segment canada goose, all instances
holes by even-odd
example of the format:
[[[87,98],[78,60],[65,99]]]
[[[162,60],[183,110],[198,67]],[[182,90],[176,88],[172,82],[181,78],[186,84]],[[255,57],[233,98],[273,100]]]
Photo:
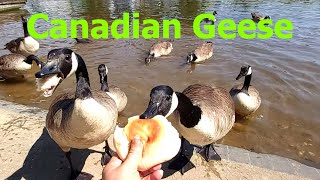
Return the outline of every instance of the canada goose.
[[[142,119],[148,119],[158,115],[169,116],[176,108],[175,115],[175,119],[178,125],[176,127],[178,131],[182,136],[182,144],[185,139],[194,145],[204,147],[199,151],[205,154],[204,158],[208,161],[213,159],[217,160],[221,160],[220,156],[215,151],[211,144],[225,136],[231,129],[235,120],[235,115],[234,104],[230,95],[225,89],[217,87],[211,87],[206,85],[194,84],[186,88],[182,93],[174,92],[171,87],[162,85],[154,87],[151,92],[149,104],[145,112],[139,117]],[[180,170],[182,174],[187,171],[187,166],[182,167],[179,162],[188,162],[189,160],[185,157],[183,146],[181,146],[182,148],[178,159],[170,164],[170,168]],[[187,165],[195,167],[190,161]]]
[[[90,43],[93,42],[89,39],[84,39],[74,38],[78,44],[83,43]]]
[[[252,68],[249,64],[249,66],[242,66],[239,74],[236,78],[236,80],[240,79],[241,77],[245,76],[244,84],[240,84],[235,86],[230,90],[230,94],[232,97],[234,101],[235,105],[235,110],[238,115],[242,116],[246,116],[256,111],[259,107],[261,103],[261,98],[257,89],[250,85],[251,80],[252,76]]]
[[[20,37],[16,39],[11,41],[5,45],[5,49],[7,49],[11,52],[13,53],[17,53],[25,56],[34,55],[36,54],[39,49],[39,44],[35,39],[30,36],[28,30],[27,25],[27,21],[22,15],[21,18],[23,26],[24,33],[24,37]]]
[[[145,60],[145,61],[147,64],[151,62],[155,57],[159,57],[164,55],[168,55],[172,51],[173,47],[171,42],[161,42],[154,44],[151,48],[149,52],[148,56]]]
[[[106,141],[109,136],[113,133],[116,123],[118,115],[116,104],[112,98],[107,94],[100,90],[98,91],[91,90],[89,78],[85,62],[84,61],[81,56],[69,49],[63,48],[51,50],[48,54],[48,60],[41,70],[35,74],[39,81],[43,80],[42,84],[48,88],[41,89],[47,94],[51,94],[61,82],[75,72],[77,81],[76,88],[76,92],[64,93],[58,96],[53,100],[48,112],[46,119],[46,127],[50,136],[60,147],[64,152],[70,164],[71,170],[71,178],[74,178],[78,175],[72,165],[70,148],[83,149],[88,148]],[[55,76],[58,80],[51,81]],[[51,85],[47,85],[48,81]]]
[[[187,56],[187,64],[192,63],[196,63],[201,62],[212,57],[213,53],[213,43],[209,41],[205,43],[198,47],[192,52]]]
[[[213,20],[208,19],[210,18],[205,18],[204,20],[206,23],[211,22],[213,25],[216,21],[216,18],[217,12],[215,11],[212,13],[215,17],[215,19]]]
[[[252,14],[251,12],[252,20],[257,23],[262,20],[267,19],[271,19],[270,16],[265,16],[265,17],[261,15],[257,14],[259,13],[254,12]]]
[[[30,55],[27,57],[24,56],[19,54],[8,54],[0,57],[0,77],[5,80],[6,79],[8,79],[16,77],[16,75],[19,75],[23,77],[23,75],[19,74],[23,71],[30,70],[32,66],[32,62],[35,61],[38,67],[41,68],[42,63],[38,57],[34,55]]]
[[[127,97],[125,93],[118,87],[113,85],[108,86],[107,75],[108,71],[107,67],[103,64],[100,64],[98,68],[100,78],[101,88],[102,91],[107,92],[109,96],[113,98],[116,103],[118,111],[118,112],[122,112],[125,108],[127,103]]]

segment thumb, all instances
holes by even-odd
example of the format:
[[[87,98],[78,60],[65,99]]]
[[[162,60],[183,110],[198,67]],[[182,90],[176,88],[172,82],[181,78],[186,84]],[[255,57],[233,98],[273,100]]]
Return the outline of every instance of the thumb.
[[[142,157],[143,144],[142,143],[139,136],[135,136],[133,140],[131,142],[130,149],[125,161],[124,162],[123,164],[127,164],[126,165],[131,167],[137,169],[139,163]]]

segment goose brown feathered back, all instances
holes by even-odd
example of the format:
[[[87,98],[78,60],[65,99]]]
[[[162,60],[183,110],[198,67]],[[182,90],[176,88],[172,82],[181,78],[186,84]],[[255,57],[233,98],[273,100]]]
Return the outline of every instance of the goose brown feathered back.
[[[24,56],[19,54],[8,54],[0,57],[0,70],[10,70],[21,71],[30,70],[32,66],[32,62],[35,61],[38,66],[41,66],[41,62],[38,57],[31,55],[27,57]]]
[[[202,129],[212,128],[212,132],[208,129],[206,136],[207,140],[203,142],[196,136],[192,133],[190,133],[190,129],[185,126],[189,123],[187,122],[184,126],[181,122],[179,131],[190,143],[203,146],[215,142],[223,137],[229,132],[233,125],[235,120],[235,115],[234,104],[228,92],[223,88],[217,87],[213,88],[207,85],[196,84],[188,87],[182,92],[185,95],[189,98],[194,106],[198,106],[201,110],[201,120],[193,127],[198,131],[202,132]],[[204,116],[208,122],[200,122]],[[179,122],[184,121],[188,121],[188,119],[182,120],[181,118]]]
[[[10,52],[20,54],[25,56],[34,55],[36,54],[39,49],[39,44],[35,39],[30,36],[28,30],[27,25],[27,21],[22,15],[21,18],[23,26],[24,33],[24,37],[20,37],[9,42],[5,45],[5,49],[8,49]]]
[[[211,42],[207,42],[198,47],[192,52],[188,55],[187,59],[187,63],[198,63],[208,59],[213,56],[213,43]]]
[[[172,43],[170,42],[161,42],[157,43],[153,45],[152,46],[149,51],[148,57],[145,60],[146,63],[150,63],[155,57],[159,57],[161,56],[170,54],[173,48]]]

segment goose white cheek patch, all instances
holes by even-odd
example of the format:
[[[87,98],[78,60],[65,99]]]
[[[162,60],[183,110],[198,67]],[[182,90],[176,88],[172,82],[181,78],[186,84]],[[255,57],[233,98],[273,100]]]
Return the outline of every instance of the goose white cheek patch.
[[[136,135],[139,135],[141,140],[143,144],[143,155],[141,160],[138,165],[138,170],[143,171],[147,170],[156,165],[167,161],[173,159],[179,151],[181,145],[181,141],[179,137],[179,133],[177,131],[165,117],[158,115],[151,119],[139,119],[139,116],[135,116],[128,119],[128,124],[123,128],[116,127],[113,138],[114,147],[119,157],[124,160],[128,154],[129,150],[130,142]]]
[[[43,92],[43,96],[48,97],[50,97],[51,96],[58,85],[62,78],[55,74],[53,75],[46,76],[42,78],[38,78],[36,79],[37,89],[38,91],[42,91]]]

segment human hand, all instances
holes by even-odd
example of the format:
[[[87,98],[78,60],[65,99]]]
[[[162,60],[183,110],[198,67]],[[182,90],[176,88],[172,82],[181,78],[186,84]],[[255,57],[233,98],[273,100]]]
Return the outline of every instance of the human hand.
[[[128,154],[125,160],[123,161],[116,156],[112,157],[108,164],[107,164],[103,170],[102,177],[103,180],[128,180],[126,179],[135,180],[158,180],[162,178],[163,174],[163,170],[161,170],[161,165],[157,165],[143,172],[140,172],[137,170],[139,161],[141,160],[142,156],[143,145],[142,144],[139,136],[136,136],[131,142],[130,149]]]

